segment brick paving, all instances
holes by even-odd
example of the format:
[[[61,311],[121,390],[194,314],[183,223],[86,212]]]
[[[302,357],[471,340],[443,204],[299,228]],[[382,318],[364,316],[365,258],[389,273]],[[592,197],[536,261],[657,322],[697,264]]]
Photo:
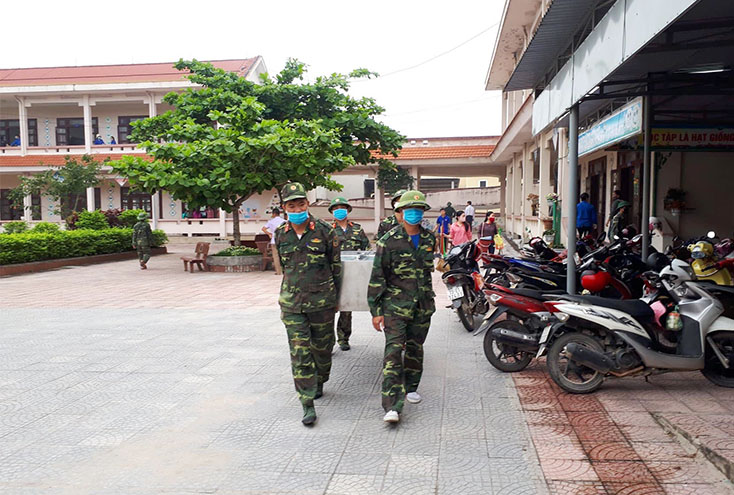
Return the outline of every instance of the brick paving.
[[[607,381],[597,394],[576,397],[560,391],[546,375],[543,361],[514,376],[497,373],[483,357],[480,338],[471,338],[445,304],[445,291],[439,277],[434,278],[438,307],[426,346],[426,370],[420,390],[426,398],[421,405],[408,405],[397,429],[382,424],[379,391],[383,337],[371,329],[367,313],[354,313],[353,351],[335,353],[333,376],[317,406],[319,421],[313,430],[300,425],[301,410],[292,387],[286,341],[276,301],[280,278],[271,273],[184,273],[178,257],[193,250],[193,246],[173,245],[171,254],[152,258],[148,271],[140,271],[133,260],[0,279],[0,493],[135,493],[291,493],[346,494],[377,493],[424,494],[705,494],[734,493],[729,482],[700,455],[683,446],[660,426],[661,422],[715,445],[724,457],[734,453],[734,392],[709,384],[697,372]]]
[[[444,308],[445,292],[437,277],[438,309],[426,345],[426,369],[420,389],[424,403],[406,406],[401,424],[394,428],[382,422],[379,391],[383,336],[371,329],[368,313],[354,313],[353,350],[335,353],[333,375],[317,405],[319,420],[311,430],[300,425],[301,411],[291,380],[287,342],[276,302],[279,279],[271,273],[184,273],[178,256],[194,248],[174,245],[174,254],[152,258],[148,271],[140,271],[133,260],[0,279],[2,326],[0,334],[0,493],[139,494],[157,493],[276,494],[528,494],[547,492],[511,377],[494,372],[483,357],[480,342],[469,335],[452,312]]]

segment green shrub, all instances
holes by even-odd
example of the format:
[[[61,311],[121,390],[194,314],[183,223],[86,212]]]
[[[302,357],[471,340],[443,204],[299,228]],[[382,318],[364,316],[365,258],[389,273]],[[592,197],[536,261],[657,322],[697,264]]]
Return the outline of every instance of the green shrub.
[[[52,233],[59,232],[60,228],[58,224],[53,223],[43,221],[45,222],[40,222],[35,225],[31,230],[31,232],[36,233]]]
[[[232,246],[218,252],[211,256],[257,256],[261,255],[260,250],[249,247],[240,246],[238,247]]]
[[[138,221],[137,216],[141,213],[146,213],[146,211],[142,209],[134,209],[130,210],[125,210],[119,213],[118,218],[123,227],[133,227]]]
[[[93,230],[85,229],[47,233],[29,232],[0,236],[0,265],[103,254],[116,253],[132,250],[132,229],[109,229]],[[155,230],[153,234],[153,246],[162,246],[168,239],[163,231]]]
[[[4,233],[8,234],[12,234],[26,232],[28,229],[28,224],[24,221],[14,221],[3,224]]]
[[[78,213],[78,219],[75,224],[76,229],[102,230],[109,229],[109,224],[105,216],[101,211],[97,210],[95,211],[83,211]]]

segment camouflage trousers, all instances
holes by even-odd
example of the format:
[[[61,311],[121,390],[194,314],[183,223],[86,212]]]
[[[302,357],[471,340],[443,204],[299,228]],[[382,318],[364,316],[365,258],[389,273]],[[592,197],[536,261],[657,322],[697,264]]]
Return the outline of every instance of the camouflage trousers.
[[[337,333],[337,342],[340,344],[344,343],[348,343],[352,332],[352,312],[339,311],[339,317],[337,321],[336,331]]]
[[[138,245],[136,249],[140,263],[147,263],[149,260],[151,256],[151,247],[149,246],[144,246]]]
[[[385,325],[384,332],[386,341],[383,364],[382,405],[385,411],[395,410],[402,413],[406,393],[416,391],[421,379],[423,368],[423,346],[429,330],[432,312],[416,310],[413,318],[409,318],[393,316],[385,316]]]
[[[299,313],[281,312],[281,318],[286,328],[289,343],[292,372],[296,391],[301,403],[305,405],[312,405],[317,389],[318,384],[322,384],[328,381],[331,369],[332,359],[332,351],[335,342],[334,327],[335,309],[330,309],[309,313]]]

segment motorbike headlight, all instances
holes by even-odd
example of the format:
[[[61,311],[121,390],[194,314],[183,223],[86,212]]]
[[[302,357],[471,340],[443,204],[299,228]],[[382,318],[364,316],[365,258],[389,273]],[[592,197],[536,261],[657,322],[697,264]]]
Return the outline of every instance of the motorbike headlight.
[[[705,254],[702,250],[695,250],[691,253],[691,257],[695,259],[701,259],[705,258],[706,255]]]

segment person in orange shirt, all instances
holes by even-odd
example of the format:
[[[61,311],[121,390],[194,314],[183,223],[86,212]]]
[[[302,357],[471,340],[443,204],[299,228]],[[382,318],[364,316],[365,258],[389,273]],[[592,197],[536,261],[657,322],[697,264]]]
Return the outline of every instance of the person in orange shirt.
[[[466,220],[466,214],[462,211],[457,211],[457,221],[451,225],[449,235],[453,246],[457,246],[470,241],[472,237],[471,229]]]

